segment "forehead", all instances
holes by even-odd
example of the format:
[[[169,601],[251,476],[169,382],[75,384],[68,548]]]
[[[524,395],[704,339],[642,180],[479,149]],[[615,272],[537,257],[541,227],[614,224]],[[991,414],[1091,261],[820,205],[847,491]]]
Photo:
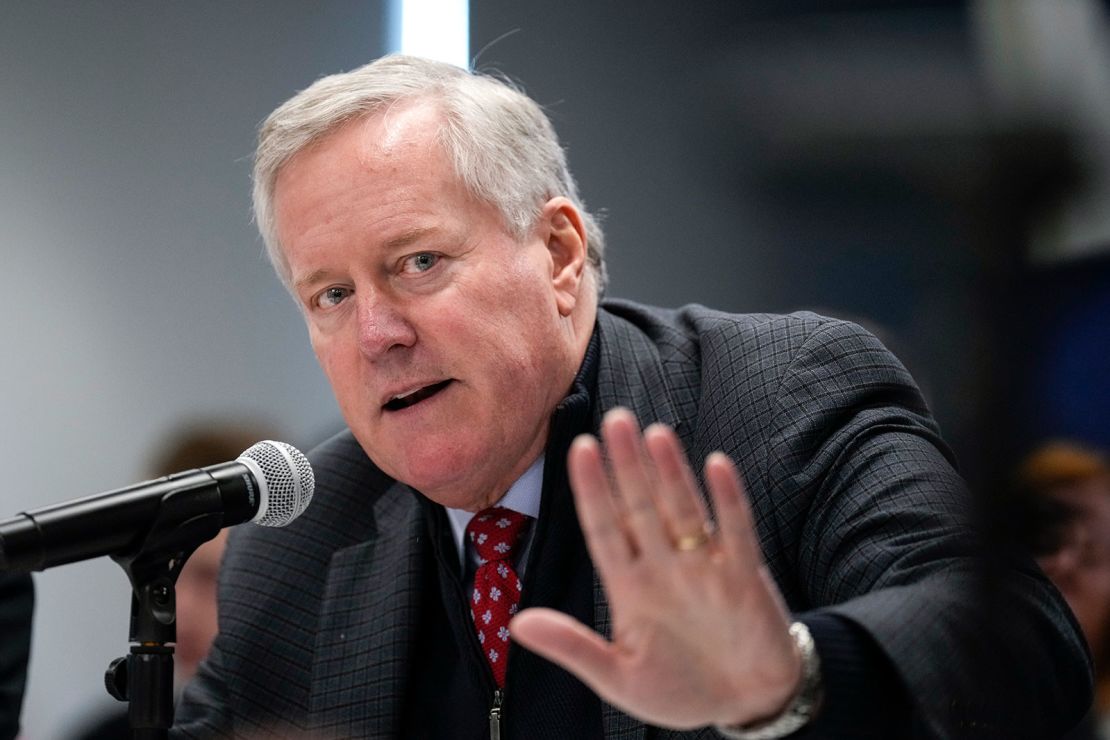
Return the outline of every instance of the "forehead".
[[[351,227],[385,237],[385,232],[416,227],[410,221],[462,210],[472,198],[455,173],[438,137],[442,121],[436,106],[423,102],[392,106],[384,111],[347,122],[290,159],[279,171],[274,190],[274,213],[278,236],[287,260],[292,250]]]
[[[317,170],[367,169],[386,170],[404,165],[411,174],[414,163],[432,165],[441,172],[449,162],[439,141],[442,118],[437,106],[426,101],[395,103],[384,110],[353,119],[328,132],[294,155],[279,168],[275,181],[275,200],[280,200],[284,191],[292,189],[305,175]]]

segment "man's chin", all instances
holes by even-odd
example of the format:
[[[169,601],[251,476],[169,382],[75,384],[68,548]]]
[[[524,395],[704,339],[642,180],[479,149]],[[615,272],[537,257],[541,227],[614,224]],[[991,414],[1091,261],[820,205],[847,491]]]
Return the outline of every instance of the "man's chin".
[[[373,448],[363,444],[370,457],[381,470],[394,479],[407,485],[431,500],[449,508],[477,511],[491,504],[490,497],[495,501],[506,491],[497,492],[503,481],[498,479],[502,472],[507,476],[512,471],[498,471],[489,462],[498,458],[498,453],[487,445],[460,446],[455,440],[466,437],[467,432],[461,429],[442,440],[432,437],[416,440],[404,448],[384,449],[384,454],[376,455],[368,451]],[[395,445],[400,440],[392,439]]]
[[[414,489],[427,498],[448,508],[470,509],[482,500],[482,493],[476,492],[474,481],[468,479],[459,472],[474,469],[474,463],[454,460],[445,455],[433,460],[407,460],[404,465],[398,465],[396,474],[383,467],[387,474]],[[477,510],[485,506],[478,506]]]
[[[486,501],[488,496],[461,485],[456,482],[425,479],[421,482],[406,484],[428,499],[447,508],[474,511],[478,511],[493,503]]]

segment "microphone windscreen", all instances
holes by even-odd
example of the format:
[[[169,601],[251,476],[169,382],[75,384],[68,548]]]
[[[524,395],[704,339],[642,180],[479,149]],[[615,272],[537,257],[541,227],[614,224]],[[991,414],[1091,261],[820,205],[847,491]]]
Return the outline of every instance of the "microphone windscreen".
[[[256,443],[242,454],[237,460],[255,471],[261,491],[259,509],[252,521],[263,526],[278,527],[287,525],[305,511],[312,498],[315,484],[313,471],[305,455],[290,444],[268,440]]]

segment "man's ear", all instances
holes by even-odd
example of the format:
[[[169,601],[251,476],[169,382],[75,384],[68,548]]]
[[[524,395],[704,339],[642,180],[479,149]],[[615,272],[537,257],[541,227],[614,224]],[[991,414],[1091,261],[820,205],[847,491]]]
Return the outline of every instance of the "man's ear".
[[[551,199],[543,207],[540,220],[546,227],[546,244],[552,263],[552,280],[558,309],[561,315],[569,316],[579,300],[584,283],[587,264],[587,237],[580,212],[568,198],[560,196]]]

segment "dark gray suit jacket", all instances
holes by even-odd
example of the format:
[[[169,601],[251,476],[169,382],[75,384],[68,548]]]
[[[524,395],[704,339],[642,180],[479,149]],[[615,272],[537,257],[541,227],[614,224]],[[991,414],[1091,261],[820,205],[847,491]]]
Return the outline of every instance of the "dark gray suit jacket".
[[[1021,560],[991,569],[992,611],[984,605],[983,571],[969,530],[967,497],[922,398],[905,369],[876,339],[854,325],[813,315],[729,315],[694,306],[670,313],[625,302],[608,302],[599,314],[600,354],[595,402],[598,415],[617,404],[631,408],[644,424],[660,420],[678,429],[693,462],[722,449],[744,470],[764,556],[792,612],[828,611],[860,626],[887,655],[914,703],[919,733],[937,737],[1052,737],[1079,719],[1090,696],[1089,666],[1081,638],[1061,598],[1032,565]],[[419,612],[424,528],[414,494],[379,471],[347,432],[320,446],[311,456],[317,477],[317,495],[307,513],[283,531],[244,526],[233,537],[221,576],[220,636],[178,712],[179,729],[192,736],[310,731],[314,737],[396,737],[406,683],[405,663]],[[612,738],[644,737],[643,724],[605,706],[605,733]],[[607,633],[610,613],[603,592],[596,586],[595,627]]]

